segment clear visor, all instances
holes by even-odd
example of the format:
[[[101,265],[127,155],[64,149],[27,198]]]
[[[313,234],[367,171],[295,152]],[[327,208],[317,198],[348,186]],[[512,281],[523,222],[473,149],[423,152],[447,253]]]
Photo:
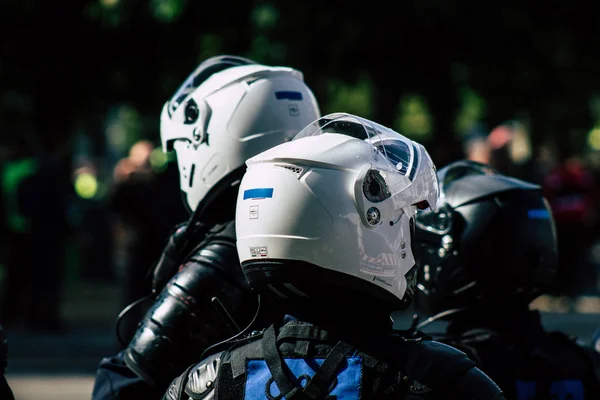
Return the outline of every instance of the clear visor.
[[[372,151],[370,155],[373,166],[380,170],[389,172],[412,180],[416,172],[418,161],[418,150],[412,141],[392,130],[369,120],[353,115],[342,113],[336,113],[327,115],[313,122],[296,135],[293,140],[326,134],[342,134],[366,141],[372,145]]]
[[[169,101],[168,111],[171,116],[190,94],[194,91],[205,81],[212,75],[231,67],[244,65],[255,64],[252,60],[237,56],[215,56],[217,57],[210,58],[201,63],[188,77],[175,93]]]
[[[168,103],[168,111],[172,115],[188,96],[191,93],[202,83],[203,79],[200,79],[200,74],[207,68],[201,63],[188,77],[184,82],[177,90]]]

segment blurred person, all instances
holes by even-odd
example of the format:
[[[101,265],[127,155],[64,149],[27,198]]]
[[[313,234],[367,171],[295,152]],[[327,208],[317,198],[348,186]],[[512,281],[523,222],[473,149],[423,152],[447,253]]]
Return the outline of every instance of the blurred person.
[[[120,160],[114,168],[114,184],[109,195],[109,208],[114,217],[114,240],[116,275],[121,291],[121,302],[124,307],[145,296],[151,291],[151,282],[147,275],[150,268],[160,256],[164,239],[170,232],[174,224],[185,217],[185,211],[175,190],[179,186],[171,179],[165,180],[162,173],[155,172],[150,165],[150,155],[155,146],[148,140],[141,140],[131,146],[128,157]]]
[[[30,222],[23,212],[21,205],[23,181],[34,174],[37,169],[33,146],[29,142],[30,135],[25,134],[16,136],[7,142],[5,156],[2,166],[2,200],[3,205],[2,214],[2,242],[3,258],[2,263],[5,269],[5,274],[3,286],[6,290],[3,294],[1,322],[6,326],[12,326],[23,322],[28,294],[28,277],[32,268],[32,262]]]
[[[106,250],[111,248],[111,236],[109,219],[104,197],[105,196],[97,161],[92,159],[77,160],[77,165],[72,174],[72,182],[76,192],[72,197],[69,211],[70,223],[74,227],[75,234],[73,238],[81,253],[81,259],[86,261],[81,266],[81,278],[88,281],[114,281],[114,272],[112,268],[111,252]]]
[[[264,399],[503,399],[500,389],[461,352],[411,332],[392,330],[391,312],[409,308],[415,290],[417,266],[412,251],[416,209],[435,209],[438,198],[438,185],[433,162],[423,146],[385,127],[354,115],[338,113],[328,115],[311,124],[294,139],[257,155],[247,161],[248,169],[241,182],[236,209],[237,249],[245,277],[263,305],[275,300],[286,312],[285,318],[270,320],[263,329],[222,345],[222,349],[198,363],[175,380],[164,396],[165,400],[216,398],[221,400]],[[262,327],[254,324],[248,330]]]
[[[506,398],[518,400],[539,399],[566,399],[579,400],[600,398],[600,355],[589,346],[560,332],[547,332],[541,324],[539,312],[529,310],[529,303],[563,281],[558,280],[557,244],[552,212],[539,186],[500,174],[488,166],[468,161],[457,161],[438,171],[441,201],[436,211],[423,211],[417,215],[415,248],[417,261],[422,267],[418,274],[419,306],[430,318],[416,327],[422,329],[437,319],[450,321],[444,334],[433,334],[434,338],[465,352],[503,389]]]
[[[543,186],[544,181],[550,172],[554,169],[557,164],[557,153],[555,144],[551,141],[547,141],[540,144],[535,151],[534,158],[532,165],[532,178],[531,182]]]
[[[491,147],[487,139],[487,129],[484,124],[477,122],[473,126],[466,134],[463,140],[463,157],[466,159],[485,164],[489,164],[491,160]],[[449,164],[446,163],[442,165]]]
[[[591,170],[583,163],[581,159],[570,151],[568,146],[561,146],[559,154],[558,164],[548,173],[543,182],[544,194],[550,203],[556,224],[559,249],[559,279],[562,283],[559,294],[568,296],[572,298],[587,292],[596,293],[596,267],[591,260],[590,253],[591,247],[598,236],[598,206],[600,199],[600,194],[597,182]]]
[[[489,144],[485,136],[478,135],[468,137],[464,142],[464,151],[466,159],[484,164],[489,164],[491,160],[491,152]]]
[[[48,331],[64,330],[65,326],[61,314],[61,297],[65,273],[64,266],[67,238],[69,231],[67,216],[68,200],[73,190],[70,180],[70,140],[57,144],[43,143],[36,157],[38,167],[35,173],[23,182],[21,205],[24,213],[31,222],[30,228],[32,243],[28,251],[32,253],[32,268],[28,278],[31,283],[29,295],[30,301],[25,314],[25,328]]]
[[[60,315],[60,296],[63,271],[62,266],[67,228],[65,215],[68,177],[64,163],[64,150],[69,148],[67,142],[66,147],[45,145],[34,135],[23,134],[17,137],[12,147],[12,156],[3,166],[3,190],[7,225],[6,246],[6,265],[8,277],[7,291],[3,304],[3,322],[5,326],[20,325],[28,329],[57,330],[63,327]]]
[[[163,107],[161,118],[161,138],[164,151],[175,149],[180,179],[172,182],[178,188],[172,194],[182,191],[184,204],[191,214],[187,222],[177,225],[153,271],[152,292],[148,298],[153,304],[141,321],[135,333],[124,340],[125,349],[116,355],[102,360],[97,371],[93,399],[137,399],[145,396],[160,398],[171,381],[200,356],[209,345],[234,335],[250,320],[255,311],[256,301],[241,271],[235,244],[235,203],[246,160],[262,151],[291,139],[304,127],[319,117],[319,107],[301,72],[292,68],[261,65],[251,60],[234,56],[217,56],[203,61]],[[266,317],[277,312],[274,304],[272,310],[263,310]],[[124,163],[122,169],[127,171],[131,164]],[[139,203],[131,202],[129,207],[139,207]],[[164,209],[155,209],[154,213],[160,214]],[[146,269],[153,264],[147,260]]]
[[[491,150],[489,164],[503,174],[531,182],[534,174],[533,170],[534,166],[532,158],[532,150],[529,135],[524,124],[515,120],[509,120],[502,123],[491,130],[487,137],[487,141]]]

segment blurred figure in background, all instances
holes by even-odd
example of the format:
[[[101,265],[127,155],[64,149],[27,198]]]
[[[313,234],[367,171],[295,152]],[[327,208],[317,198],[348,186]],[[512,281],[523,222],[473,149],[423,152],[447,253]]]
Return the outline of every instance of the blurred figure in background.
[[[114,237],[116,273],[121,290],[123,307],[149,294],[151,290],[150,280],[147,274],[160,255],[164,244],[164,239],[170,232],[175,224],[185,219],[187,215],[181,203],[178,180],[172,173],[178,174],[176,166],[167,164],[166,171],[158,173],[153,170],[151,163],[151,156],[154,146],[150,141],[142,140],[132,146],[128,157],[119,161],[114,168],[114,184],[109,202],[110,208],[114,216]]]
[[[112,264],[111,253],[106,250],[111,248],[111,240],[110,223],[106,206],[104,202],[105,187],[101,181],[101,173],[98,160],[91,158],[83,158],[76,161],[76,167],[72,174],[72,179],[76,195],[72,197],[69,215],[74,232],[73,238],[80,252],[80,267],[81,276],[84,280],[112,282],[114,277],[114,270],[110,268]]]
[[[67,194],[69,190],[68,167],[65,163],[68,144],[57,147],[44,146],[42,142],[32,135],[23,134],[18,136],[13,143],[9,160],[3,167],[2,180],[7,227],[6,244],[7,292],[3,304],[3,323],[7,325],[21,325],[26,328],[38,330],[55,330],[63,328],[60,313],[60,292],[63,273],[62,269],[67,227],[65,211]]]
[[[484,164],[489,164],[491,160],[491,148],[486,135],[479,128],[470,133],[463,141],[463,151],[465,159]]]
[[[534,171],[531,146],[528,132],[524,124],[515,120],[508,120],[495,127],[486,138],[491,151],[489,164],[503,174],[521,179],[530,182],[534,180]]]
[[[6,326],[11,326],[22,322],[22,318],[25,312],[25,303],[27,296],[27,277],[31,270],[32,260],[32,254],[29,250],[32,241],[30,227],[30,222],[23,214],[20,204],[23,181],[34,174],[37,169],[37,163],[33,156],[33,152],[27,142],[28,137],[25,133],[15,137],[6,144],[1,176],[2,176],[2,242],[3,246],[2,261],[5,273],[3,285],[4,289],[3,296],[1,321]]]
[[[55,145],[41,143],[41,149],[36,155],[38,166],[36,173],[24,182],[22,202],[24,213],[31,221],[32,244],[28,251],[32,253],[32,270],[29,276],[31,283],[30,296],[31,302],[25,316],[25,327],[29,329],[52,331],[64,329],[60,308],[60,298],[63,286],[66,243],[69,228],[66,212],[68,199],[72,189],[69,173],[70,169],[70,141]]]
[[[586,292],[595,292],[596,274],[596,268],[590,260],[589,250],[597,236],[599,189],[593,174],[582,161],[579,157],[569,150],[568,146],[560,146],[558,164],[549,173],[543,181],[544,193],[550,203],[556,224],[559,249],[559,281],[563,283],[563,292],[558,294],[575,297]]]

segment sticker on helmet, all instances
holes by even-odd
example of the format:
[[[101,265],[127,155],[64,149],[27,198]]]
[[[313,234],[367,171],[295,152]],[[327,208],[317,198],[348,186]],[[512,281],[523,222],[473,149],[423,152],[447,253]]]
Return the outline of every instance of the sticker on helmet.
[[[275,94],[277,100],[281,100],[302,101],[303,97],[301,92],[293,91],[276,91]]]
[[[244,195],[243,199],[245,200],[249,199],[256,200],[270,198],[274,197],[273,196],[273,188],[257,188],[253,189],[249,189],[244,191]]]
[[[300,114],[300,110],[298,104],[288,104],[288,109],[290,117],[291,116],[299,116]]]
[[[391,287],[392,285],[392,284],[381,278],[377,276],[374,276],[373,279],[374,282],[379,282]]]
[[[257,247],[250,247],[250,252],[252,257],[255,258],[264,258],[268,257],[268,251],[266,246],[259,246]]]
[[[259,217],[259,206],[257,205],[251,205],[249,208],[249,219],[258,219]]]

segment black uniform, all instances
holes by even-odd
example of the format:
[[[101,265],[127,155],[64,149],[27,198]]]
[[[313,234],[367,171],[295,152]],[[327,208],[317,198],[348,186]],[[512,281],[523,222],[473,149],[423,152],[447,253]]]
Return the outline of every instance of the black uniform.
[[[140,323],[136,332],[125,350],[115,356],[103,359],[98,369],[94,388],[93,399],[137,399],[144,396],[160,397],[172,380],[198,359],[208,346],[233,336],[248,324],[256,312],[257,298],[251,291],[241,271],[235,243],[235,226],[232,220],[221,224],[214,224],[208,232],[200,228],[200,235],[187,239],[195,245],[174,275],[154,300],[153,305]],[[170,250],[183,244],[177,242],[185,225],[172,234],[162,260],[175,257]],[[278,315],[275,307],[271,307],[269,311],[261,313],[261,317],[271,321]],[[155,286],[161,286],[160,277],[155,277]]]
[[[501,175],[486,165],[465,161],[458,161],[438,171],[442,201],[437,210],[417,215],[417,262],[424,267],[419,271],[420,307],[435,319],[443,317],[451,321],[447,331],[441,340],[464,351],[502,388],[508,398],[517,400],[562,399],[578,400],[599,398],[598,354],[563,333],[544,331],[539,314],[528,309],[530,301],[564,283],[557,279],[558,262],[555,229],[552,212],[539,186]]]
[[[473,362],[462,353],[450,347],[420,336],[407,339],[401,335],[383,334],[364,326],[362,331],[349,330],[349,335],[322,329],[315,325],[288,317],[282,326],[273,325],[238,342],[230,349],[207,358],[189,369],[172,383],[163,400],[214,399],[312,399],[477,399],[503,399],[500,389],[475,367]]]
[[[501,387],[505,394],[506,398],[518,400],[541,399],[571,400],[600,399],[600,355],[589,346],[560,332],[546,332],[540,322],[540,314],[536,311],[512,310],[507,314],[491,313],[480,314],[468,313],[454,318],[448,327],[445,338],[439,339],[465,352]]]

